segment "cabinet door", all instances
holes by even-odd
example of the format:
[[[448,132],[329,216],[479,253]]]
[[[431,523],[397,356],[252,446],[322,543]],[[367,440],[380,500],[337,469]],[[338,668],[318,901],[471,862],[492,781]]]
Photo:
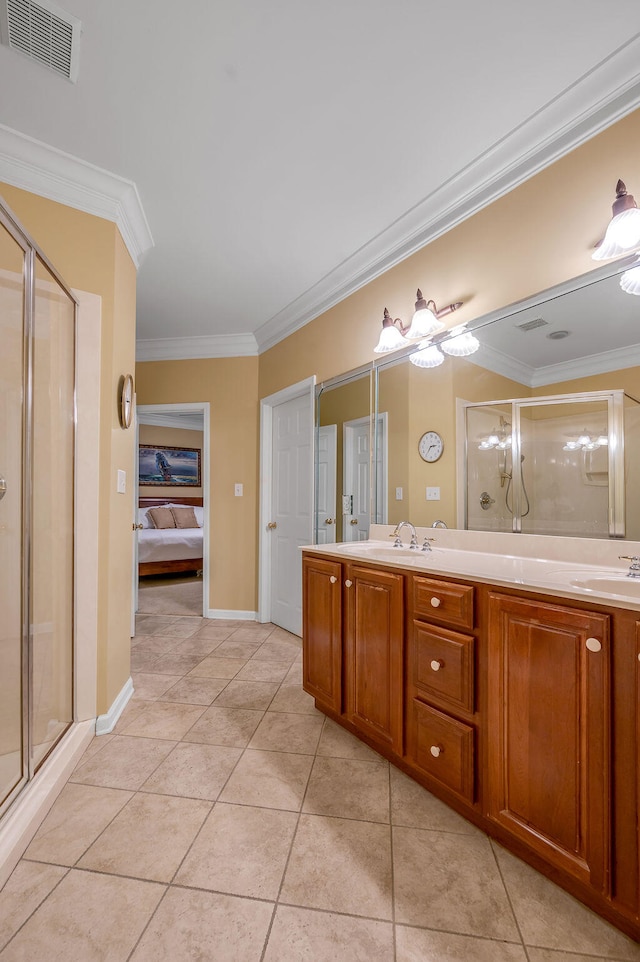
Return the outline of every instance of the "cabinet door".
[[[610,803],[609,692],[610,647],[608,615],[490,593],[488,701],[488,815],[551,863],[605,892],[608,888]]]
[[[339,714],[342,708],[342,567],[340,563],[305,555],[303,559],[303,687],[320,704]]]
[[[346,709],[349,720],[365,734],[401,755],[403,744],[403,575],[352,565],[345,567],[346,644]]]

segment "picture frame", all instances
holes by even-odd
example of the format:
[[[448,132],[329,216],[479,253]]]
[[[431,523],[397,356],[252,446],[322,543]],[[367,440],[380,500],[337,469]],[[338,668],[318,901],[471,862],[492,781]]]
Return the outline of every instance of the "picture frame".
[[[201,449],[171,446],[164,446],[140,443],[139,448],[139,463],[138,474],[140,486],[192,488],[201,486]]]

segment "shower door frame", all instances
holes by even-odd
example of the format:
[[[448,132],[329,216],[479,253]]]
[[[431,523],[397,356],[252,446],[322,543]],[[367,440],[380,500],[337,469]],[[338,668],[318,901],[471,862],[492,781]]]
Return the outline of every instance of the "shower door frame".
[[[459,414],[463,428],[464,450],[461,466],[458,476],[458,490],[464,493],[463,501],[458,505],[463,511],[461,528],[468,529],[468,464],[467,409],[480,408],[502,405],[511,405],[511,418],[512,432],[511,451],[512,465],[520,464],[522,443],[520,410],[524,407],[540,407],[555,404],[575,404],[601,401],[607,403],[608,445],[608,538],[625,538],[624,443],[624,389],[604,391],[582,392],[530,398],[506,398],[483,402],[471,402],[459,400]],[[512,532],[522,533],[522,484],[520,474],[513,470]]]

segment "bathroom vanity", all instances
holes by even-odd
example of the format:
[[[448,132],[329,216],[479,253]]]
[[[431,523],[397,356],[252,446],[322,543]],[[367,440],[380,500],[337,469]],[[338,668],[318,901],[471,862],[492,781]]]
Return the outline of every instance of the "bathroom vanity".
[[[480,535],[473,532],[420,530],[418,540],[438,534],[433,551],[392,548],[391,526],[373,525],[370,541],[303,548],[303,683],[319,709],[364,741],[446,803],[635,939],[640,939],[640,878],[638,825],[640,718],[640,580],[626,578],[629,562],[618,560],[618,552],[630,545],[569,539],[520,538],[516,557],[512,535]],[[599,544],[603,566],[584,565],[575,559],[594,556],[592,545]],[[546,541],[555,557],[540,556],[540,544]]]

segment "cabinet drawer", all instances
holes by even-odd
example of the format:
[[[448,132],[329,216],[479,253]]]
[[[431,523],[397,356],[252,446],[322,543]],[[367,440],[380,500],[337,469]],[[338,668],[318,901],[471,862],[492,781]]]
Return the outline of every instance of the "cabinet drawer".
[[[414,620],[412,644],[410,651],[410,682],[429,700],[434,699],[444,702],[447,707],[473,713],[474,709],[474,637]]]
[[[473,586],[461,585],[431,578],[413,577],[413,606],[415,614],[433,620],[460,627],[473,628],[474,621],[473,600],[474,590]]]
[[[410,710],[412,716],[410,720],[412,759],[423,771],[469,801],[473,801],[474,791],[474,729],[470,726],[460,722],[414,698]]]

